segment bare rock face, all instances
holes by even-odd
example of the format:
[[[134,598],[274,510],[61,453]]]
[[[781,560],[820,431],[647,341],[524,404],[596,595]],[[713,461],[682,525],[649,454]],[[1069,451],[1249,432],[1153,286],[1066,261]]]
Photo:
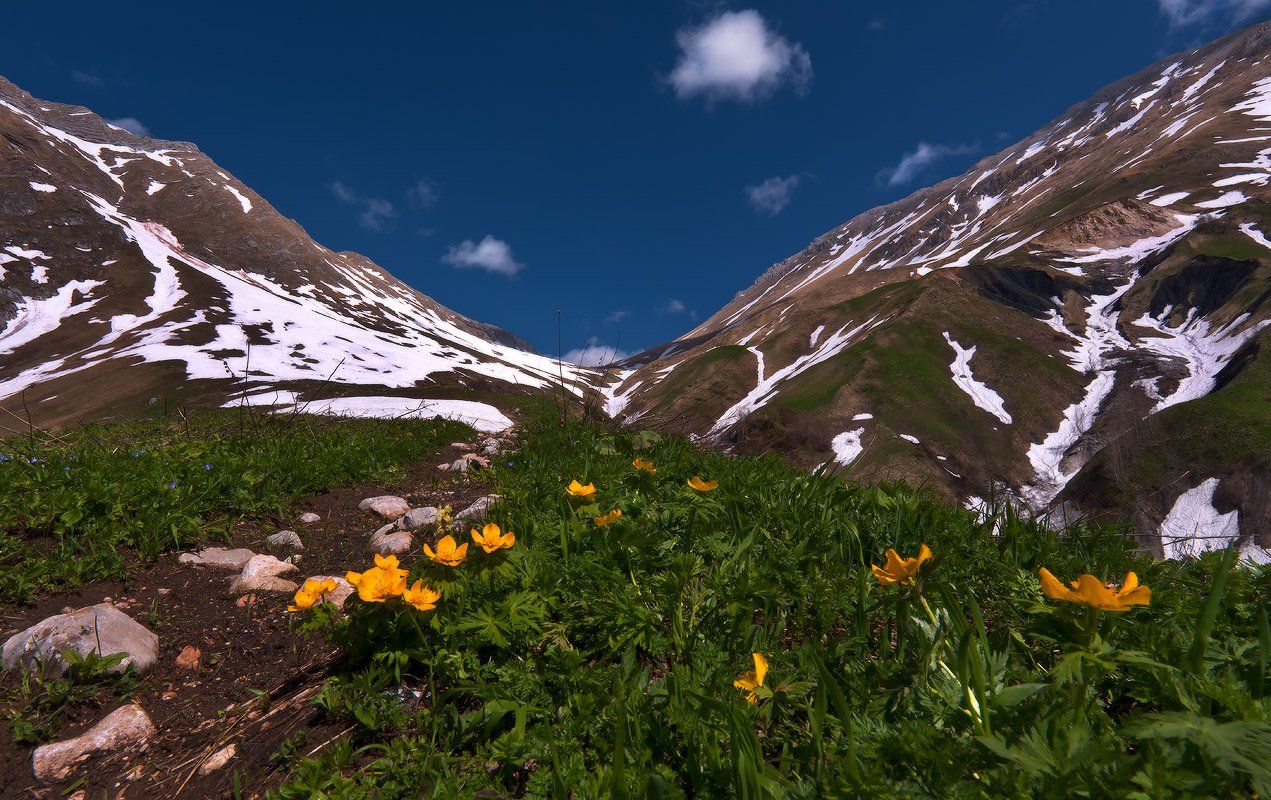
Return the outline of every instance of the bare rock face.
[[[210,547],[195,553],[182,553],[178,559],[178,563],[199,566],[205,566],[233,571],[241,571],[248,561],[256,555],[253,551],[245,548],[228,549],[223,547]]]
[[[112,752],[143,744],[156,734],[156,729],[145,711],[137,704],[129,704],[116,709],[83,734],[74,738],[41,746],[33,752],[32,767],[36,778],[45,782],[63,780],[71,774],[76,765],[97,753]]]
[[[296,572],[298,567],[289,561],[281,561],[273,555],[256,555],[247,562],[239,576],[235,578],[230,587],[230,594],[245,594],[258,591],[291,592],[298,588],[297,584],[280,576]]]
[[[266,542],[270,545],[274,547],[299,551],[304,549],[303,543],[299,535],[295,531],[285,530],[271,535],[266,538]]]
[[[413,541],[413,533],[406,531],[398,531],[390,530],[386,531],[382,529],[371,536],[369,545],[372,552],[384,555],[405,553],[411,548]]]
[[[430,506],[426,507],[413,508],[398,521],[398,527],[406,531],[414,530],[427,525],[435,524],[438,519],[438,508]]]
[[[130,665],[142,672],[153,665],[157,657],[159,642],[157,635],[112,605],[104,603],[48,618],[8,639],[0,652],[5,670],[20,666],[27,671],[40,671],[46,674],[61,674],[68,667],[61,654],[71,650],[83,656],[93,652],[103,656],[125,653],[125,658],[113,670],[121,672]]]
[[[370,511],[384,519],[392,521],[399,519],[410,510],[410,506],[405,499],[395,496],[379,496],[365,499],[359,503],[359,510]]]
[[[454,515],[454,526],[459,529],[471,522],[482,520],[486,517],[489,508],[501,498],[496,494],[490,494],[480,498],[471,505]]]
[[[307,525],[314,524],[321,521],[321,516],[313,512],[304,512],[297,517],[297,522]]]

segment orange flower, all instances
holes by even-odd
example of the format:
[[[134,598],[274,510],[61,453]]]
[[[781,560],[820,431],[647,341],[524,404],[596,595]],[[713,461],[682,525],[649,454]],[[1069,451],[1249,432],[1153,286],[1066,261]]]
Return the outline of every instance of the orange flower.
[[[488,554],[501,549],[510,549],[516,541],[514,533],[509,530],[506,534],[502,534],[500,527],[493,523],[487,523],[480,534],[474,529],[470,530],[472,540]]]
[[[447,535],[438,541],[436,551],[426,543],[423,548],[426,555],[435,562],[452,567],[460,565],[466,559],[468,544],[457,545],[456,541],[453,536]]]
[[[308,578],[300,589],[294,594],[293,603],[286,608],[290,612],[305,611],[324,601],[325,596],[335,591],[337,587],[336,581],[332,577],[321,581],[314,578]]]
[[[746,699],[749,703],[756,703],[758,699],[755,690],[763,685],[768,671],[768,663],[765,657],[759,652],[754,652],[752,656],[755,670],[743,674],[733,682],[734,687],[747,692]]]
[[[596,527],[603,527],[615,522],[622,517],[622,511],[619,509],[614,509],[603,515],[593,517],[594,523]]]
[[[346,580],[356,588],[360,599],[366,602],[383,602],[393,597],[401,595],[406,589],[407,571],[399,567],[397,557],[392,555],[387,556],[375,555],[376,566],[362,573],[346,572]]]
[[[574,497],[581,498],[589,501],[593,499],[597,490],[593,483],[589,483],[585,485],[581,484],[576,480],[572,480],[567,489],[568,494]]]
[[[657,471],[652,461],[642,459],[637,457],[633,460],[632,464],[635,469],[639,471],[645,471],[653,475]]]
[[[1071,589],[1065,586],[1043,566],[1039,571],[1043,593],[1052,599],[1084,605],[1102,611],[1123,612],[1140,605],[1145,606],[1150,605],[1151,591],[1149,587],[1139,585],[1137,575],[1130,571],[1119,588],[1114,588],[1105,584],[1093,575],[1083,574],[1079,579],[1070,582]]]
[[[886,551],[886,567],[880,567],[872,564],[872,571],[879,582],[884,585],[908,585],[912,584],[924,562],[932,557],[932,552],[927,545],[922,544],[917,558],[900,558],[893,548]]]
[[[718,481],[706,481],[695,475],[686,482],[690,488],[699,493],[705,493],[713,490],[718,487]]]
[[[424,585],[422,580],[417,580],[413,586],[402,594],[402,599],[419,611],[428,611],[434,609],[441,596],[441,592]]]

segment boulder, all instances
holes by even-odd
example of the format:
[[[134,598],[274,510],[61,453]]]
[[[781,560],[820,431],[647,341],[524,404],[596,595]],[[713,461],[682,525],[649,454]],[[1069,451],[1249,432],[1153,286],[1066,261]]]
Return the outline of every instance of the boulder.
[[[69,776],[76,765],[97,753],[113,752],[143,744],[156,734],[155,727],[143,709],[135,704],[129,704],[116,709],[83,734],[75,738],[39,746],[33,753],[32,766],[36,779],[46,782],[64,780]]]
[[[113,605],[103,603],[50,617],[10,637],[3,645],[0,655],[5,669],[11,669],[20,665],[27,671],[40,671],[44,674],[61,674],[68,667],[61,654],[71,650],[81,655],[96,653],[102,656],[124,653],[125,657],[113,670],[121,673],[129,665],[142,672],[153,665],[157,658],[159,642],[158,636]]]
[[[399,520],[397,524],[400,529],[410,531],[428,525],[435,524],[438,520],[438,508],[429,506],[425,507],[413,508]]]
[[[297,517],[297,522],[307,525],[316,523],[321,521],[321,517],[317,513],[311,512],[304,512]]]
[[[296,532],[289,530],[285,530],[271,535],[266,538],[266,542],[273,547],[285,548],[293,550],[303,550],[304,548],[302,540]]]
[[[499,500],[500,496],[496,494],[490,494],[480,498],[468,507],[454,515],[453,523],[456,528],[461,529],[469,522],[476,521],[484,519],[490,506]]]
[[[245,548],[228,549],[223,547],[210,547],[195,553],[182,553],[178,559],[178,563],[200,566],[204,566],[240,572],[250,559],[256,555],[253,551]]]
[[[240,575],[235,578],[230,587],[230,594],[245,594],[258,591],[291,592],[298,588],[297,584],[280,576],[296,572],[298,567],[290,561],[281,561],[272,555],[263,554],[254,556],[244,567]]]
[[[384,555],[405,553],[411,548],[413,541],[413,534],[407,531],[385,530],[381,529],[371,536],[369,546],[372,552]]]
[[[395,496],[378,496],[365,499],[359,503],[359,510],[370,511],[387,520],[395,520],[406,514],[410,510],[410,506],[405,499]]]

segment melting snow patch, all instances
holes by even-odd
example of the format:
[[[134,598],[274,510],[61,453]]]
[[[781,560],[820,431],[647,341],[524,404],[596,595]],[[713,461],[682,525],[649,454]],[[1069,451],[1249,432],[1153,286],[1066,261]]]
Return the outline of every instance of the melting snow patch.
[[[251,211],[252,206],[251,200],[236,188],[226,183],[225,188],[238,199],[244,213]]]
[[[152,180],[151,180],[146,190],[147,195],[153,195],[163,189],[167,184]]]
[[[860,413],[853,416],[852,419],[854,421],[861,421],[873,419],[873,415],[870,413]]]
[[[811,334],[809,340],[809,347],[815,348],[820,336],[824,330],[825,326],[820,324]]]
[[[57,187],[49,184],[34,182],[30,182],[30,187],[36,191],[46,193],[52,193],[57,191]]]
[[[1163,207],[1167,207],[1189,196],[1190,192],[1176,192],[1161,196],[1150,201],[1152,205]]]
[[[1248,314],[1241,315],[1223,327],[1212,330],[1209,321],[1195,316],[1195,309],[1191,309],[1185,319],[1176,326],[1169,326],[1165,320],[1168,314],[1168,308],[1159,319],[1146,314],[1133,323],[1160,333],[1162,337],[1142,337],[1139,341],[1140,346],[1162,356],[1183,361],[1187,369],[1187,375],[1181,379],[1173,392],[1159,400],[1153,410],[1155,412],[1176,404],[1205,397],[1214,388],[1218,374],[1241,346],[1271,322],[1264,320],[1238,333],[1235,329],[1248,320]]]
[[[475,401],[446,399],[423,399],[387,396],[370,396],[366,397],[347,397],[300,404],[293,408],[301,413],[345,417],[389,419],[447,419],[465,423],[482,432],[498,432],[512,426],[512,421],[492,405]],[[294,409],[284,409],[281,413],[285,413]]]
[[[977,347],[964,348],[945,331],[943,337],[955,352],[955,358],[951,365],[951,370],[954,383],[970,396],[975,405],[993,415],[1005,424],[1012,424],[1012,416],[1005,410],[1003,401],[999,394],[980,381],[976,380],[972,374],[970,361],[975,354]]]
[[[1252,223],[1242,223],[1239,229],[1260,245],[1271,250],[1271,241],[1260,231],[1256,229]]]
[[[1230,191],[1217,198],[1212,200],[1195,203],[1197,207],[1210,209],[1223,208],[1239,204],[1246,202],[1247,198],[1240,191]]]
[[[899,434],[900,438],[901,438],[914,444],[920,444],[920,440],[912,435],[906,434]]]
[[[831,443],[831,447],[834,453],[834,460],[839,464],[846,466],[851,464],[863,451],[861,440],[864,428],[854,430],[841,433],[834,437]]]
[[[1176,559],[1196,555],[1207,550],[1220,550],[1225,548],[1239,535],[1238,512],[1234,510],[1222,515],[1213,507],[1213,496],[1219,484],[1219,478],[1209,478],[1194,488],[1179,495],[1160,527],[1161,544],[1166,558]]]

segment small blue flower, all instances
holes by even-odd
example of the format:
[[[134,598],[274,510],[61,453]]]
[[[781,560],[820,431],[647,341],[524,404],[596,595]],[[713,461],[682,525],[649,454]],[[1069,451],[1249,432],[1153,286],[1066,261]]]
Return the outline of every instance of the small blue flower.
[[[0,454],[0,463],[7,462],[12,460],[12,456]]]
[[[210,471],[213,469],[213,465],[212,465],[208,463],[204,463],[203,467],[205,471]]]
[[[169,488],[171,489],[175,488],[177,484],[176,483],[175,481],[170,481],[168,485]]]

